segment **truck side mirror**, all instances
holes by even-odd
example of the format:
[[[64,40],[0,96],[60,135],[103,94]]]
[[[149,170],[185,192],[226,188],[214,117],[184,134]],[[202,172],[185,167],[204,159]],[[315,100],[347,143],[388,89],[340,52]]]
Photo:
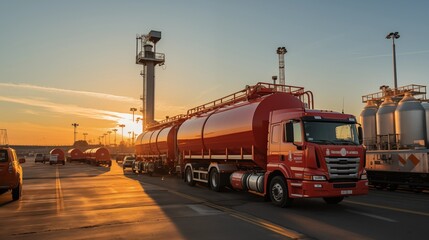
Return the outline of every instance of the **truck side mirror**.
[[[292,121],[287,123],[286,124],[286,142],[293,143],[294,141],[294,136],[293,123]]]
[[[363,130],[361,126],[359,126],[358,129],[358,136],[359,144],[362,144],[363,142]]]

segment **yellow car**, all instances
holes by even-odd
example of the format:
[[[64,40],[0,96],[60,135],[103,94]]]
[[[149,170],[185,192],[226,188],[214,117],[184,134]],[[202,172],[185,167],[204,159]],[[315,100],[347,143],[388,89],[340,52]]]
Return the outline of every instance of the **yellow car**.
[[[20,164],[25,162],[25,159],[18,160],[15,150],[9,147],[0,147],[0,194],[7,193],[10,189],[12,194],[12,199],[15,201],[20,199],[22,190],[23,176],[23,172],[22,168]]]

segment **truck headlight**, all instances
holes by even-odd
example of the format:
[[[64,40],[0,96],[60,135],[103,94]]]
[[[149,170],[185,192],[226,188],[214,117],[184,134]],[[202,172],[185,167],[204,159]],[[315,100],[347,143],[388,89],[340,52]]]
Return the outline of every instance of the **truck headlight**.
[[[367,174],[362,174],[360,179],[363,180],[367,180],[368,178],[367,179]]]
[[[316,176],[312,176],[312,180],[317,181],[326,181],[326,177],[324,176],[320,176],[314,175]]]

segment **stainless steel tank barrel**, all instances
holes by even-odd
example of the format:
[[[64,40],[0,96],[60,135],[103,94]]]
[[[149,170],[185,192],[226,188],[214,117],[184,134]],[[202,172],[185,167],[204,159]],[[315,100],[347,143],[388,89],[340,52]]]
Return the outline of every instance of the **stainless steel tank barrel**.
[[[420,102],[413,97],[410,93],[406,93],[403,99],[399,103],[395,112],[395,116],[396,124],[395,128],[396,132],[399,136],[399,142],[401,148],[413,148],[417,145],[416,142],[418,141],[422,141],[424,142],[426,138],[425,133],[425,110]]]
[[[377,112],[376,117],[376,124],[377,134],[379,138],[378,141],[380,144],[380,148],[385,150],[386,149],[391,149],[391,146],[396,142],[395,129],[395,111],[397,107],[396,103],[392,101],[391,97],[386,97],[384,101],[380,106]]]
[[[372,101],[368,101],[366,106],[364,108],[360,115],[360,122],[362,126],[363,130],[363,142],[365,146],[369,149],[375,149],[376,139],[376,115],[378,108],[376,104]]]

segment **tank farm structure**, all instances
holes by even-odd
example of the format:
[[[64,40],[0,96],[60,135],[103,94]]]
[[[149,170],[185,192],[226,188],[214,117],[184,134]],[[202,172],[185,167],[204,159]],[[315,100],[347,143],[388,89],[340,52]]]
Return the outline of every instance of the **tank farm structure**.
[[[321,197],[329,204],[340,203],[346,196],[363,195],[368,193],[368,183],[364,165],[364,148],[361,144],[361,129],[353,115],[323,110],[314,110],[313,94],[301,87],[267,83],[261,82],[229,95],[188,110],[186,113],[172,117],[168,117],[161,121],[154,121],[154,66],[165,62],[164,54],[153,52],[149,42],[156,43],[162,37],[160,32],[152,31],[147,35],[138,36],[136,40],[136,63],[143,65],[142,75],[144,87],[143,99],[144,131],[135,140],[136,160],[132,167],[134,172],[153,174],[160,171],[179,174],[189,186],[193,186],[198,182],[206,184],[214,191],[220,191],[226,187],[249,192],[266,197],[276,205],[282,207],[288,206],[295,198]]]
[[[429,164],[428,160],[429,146],[429,104],[426,98],[426,86],[420,85],[412,84],[392,89],[387,86],[381,86],[379,92],[362,96],[362,102],[367,103],[360,115],[360,119],[363,129],[363,142],[367,149],[366,156],[366,168],[369,180],[372,185],[379,189],[385,189],[394,190],[400,187],[410,188],[416,191],[420,191],[424,189],[429,189]]]

